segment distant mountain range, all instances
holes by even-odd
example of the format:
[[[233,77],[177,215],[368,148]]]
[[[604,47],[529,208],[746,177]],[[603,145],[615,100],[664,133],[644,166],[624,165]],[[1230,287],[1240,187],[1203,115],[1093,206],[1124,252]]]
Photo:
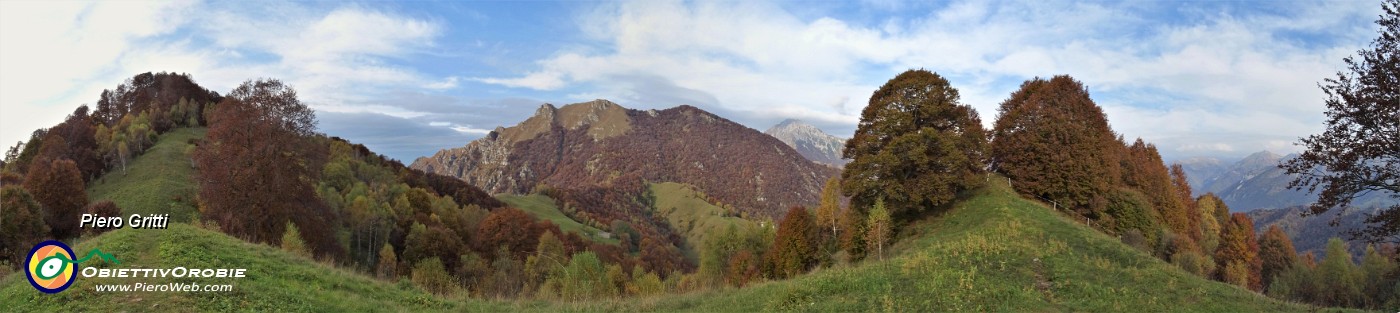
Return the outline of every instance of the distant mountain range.
[[[1300,255],[1312,251],[1319,260],[1324,256],[1326,244],[1329,239],[1335,237],[1348,241],[1348,250],[1354,256],[1359,259],[1365,251],[1366,243],[1360,240],[1350,240],[1348,232],[1364,228],[1367,214],[1379,213],[1380,207],[1375,207],[1364,209],[1353,209],[1342,212],[1335,209],[1320,215],[1303,217],[1302,213],[1306,210],[1306,206],[1296,206],[1291,208],[1277,209],[1264,209],[1254,210],[1247,213],[1254,222],[1256,233],[1262,234],[1272,225],[1276,225],[1287,234],[1295,245],[1295,249]],[[1334,226],[1330,224],[1334,221],[1338,223]]]
[[[664,110],[631,110],[605,99],[557,107],[543,104],[533,116],[513,127],[500,127],[486,136],[461,147],[442,150],[431,156],[414,160],[412,168],[456,177],[492,193],[529,193],[543,186],[566,188],[593,186],[607,187],[618,181],[676,182],[691,184],[721,201],[749,214],[777,218],[791,206],[816,204],[826,179],[838,174],[836,169],[812,162],[778,139],[697,108],[685,105]]]
[[[1291,190],[1287,185],[1295,178],[1277,166],[1283,161],[1296,157],[1296,154],[1283,156],[1267,151],[1260,151],[1232,163],[1218,158],[1194,158],[1177,160],[1183,167],[1193,188],[1194,195],[1198,196],[1208,192],[1216,194],[1235,212],[1246,212],[1258,209],[1277,209],[1308,205],[1316,201],[1316,195],[1303,190]],[[1379,193],[1374,193],[1355,200],[1352,206],[1367,208],[1393,203],[1393,200]]]
[[[763,132],[778,139],[794,149],[802,156],[812,161],[839,168],[850,162],[852,160],[842,158],[842,153],[846,140],[826,133],[816,127],[794,119],[787,119]]]

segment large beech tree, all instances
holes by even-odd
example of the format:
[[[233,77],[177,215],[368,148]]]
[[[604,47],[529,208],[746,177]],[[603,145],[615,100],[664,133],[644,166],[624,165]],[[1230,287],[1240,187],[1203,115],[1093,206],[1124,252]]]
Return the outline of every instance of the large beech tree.
[[[328,228],[336,223],[327,220],[335,217],[318,198],[313,187],[321,165],[309,163],[323,158],[314,157],[316,145],[309,140],[315,133],[316,122],[313,111],[299,100],[294,89],[275,79],[246,81],[236,88],[213,109],[205,142],[195,152],[201,199],[204,205],[203,219],[217,222],[225,232],[255,242],[278,244],[289,221],[294,222],[307,242],[317,255],[336,252],[339,247]]]
[[[867,208],[882,197],[893,216],[915,213],[951,202],[959,192],[975,187],[982,181],[983,155],[986,139],[979,117],[974,109],[961,103],[959,93],[942,77],[926,70],[909,70],[890,80],[873,93],[859,123],[853,138],[846,143],[842,156],[853,160],[842,173],[841,185],[846,195],[852,197],[851,207]]]
[[[1109,126],[1105,114],[1093,101],[1084,85],[1068,76],[1062,75],[1047,79],[1036,78],[1026,82],[1000,105],[990,150],[993,168],[1011,179],[1017,191],[1053,201],[1059,205],[1071,207],[1086,216],[1096,217],[1108,206],[1105,197],[1119,178],[1119,152],[1122,148]]]

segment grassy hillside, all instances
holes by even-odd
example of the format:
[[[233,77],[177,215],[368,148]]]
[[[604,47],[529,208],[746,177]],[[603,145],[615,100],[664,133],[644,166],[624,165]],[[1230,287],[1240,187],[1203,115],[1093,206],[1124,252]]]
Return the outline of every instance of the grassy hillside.
[[[118,268],[248,268],[248,279],[151,278],[81,278],[68,290],[53,296],[34,291],[21,274],[0,278],[0,301],[8,311],[227,311],[231,310],[284,311],[798,311],[1208,311],[1242,312],[1311,311],[1310,307],[1281,302],[1236,287],[1196,277],[1068,219],[1035,202],[1022,199],[1001,182],[971,193],[950,212],[909,224],[885,259],[820,270],[791,280],[760,283],[741,289],[725,289],[685,294],[572,303],[540,301],[505,302],[429,295],[408,284],[387,282],[292,255],[268,246],[247,243],[220,233],[178,223],[165,230],[122,229],[81,241],[74,247],[81,255],[97,247],[121,260],[120,266],[91,261],[83,266]],[[653,184],[658,210],[687,235],[700,236],[727,221],[713,218],[716,208],[703,203],[683,184]],[[169,198],[168,179],[190,179],[172,170],[160,175],[131,174],[94,185],[92,191],[121,201],[156,201]],[[230,292],[95,292],[96,284],[137,283],[155,284],[174,282],[234,285]],[[502,200],[562,225],[570,223],[544,196],[501,196]],[[164,169],[188,162],[168,155],[164,161],[152,163],[145,170]],[[185,136],[198,136],[199,130],[181,130]],[[183,141],[164,138],[162,145]],[[575,222],[574,231],[589,229]],[[163,155],[148,153],[143,159]]]
[[[1061,216],[1042,205],[1018,197],[1004,183],[982,188],[945,215],[927,219],[908,226],[886,261],[867,262],[857,266],[826,269],[791,280],[764,283],[744,288],[626,301],[608,301],[570,306],[581,310],[660,311],[684,310],[699,311],[911,311],[1134,311],[1138,312],[1185,311],[1245,312],[1310,311],[1309,307],[1281,302],[1233,286],[1196,277]]]
[[[162,134],[156,145],[141,155],[129,161],[125,173],[118,167],[92,183],[87,190],[91,201],[111,200],[122,209],[123,217],[133,214],[169,213],[172,221],[181,222],[191,221],[197,212],[193,200],[198,188],[193,179],[194,171],[186,151],[190,139],[203,138],[206,128],[181,128]]]
[[[0,281],[0,303],[4,303],[5,311],[32,312],[68,312],[221,311],[245,310],[254,311],[303,311],[326,312],[492,310],[479,301],[452,301],[434,297],[406,284],[398,284],[377,280],[322,264],[263,245],[247,243],[220,233],[178,223],[165,230],[144,230],[122,229],[86,240],[73,248],[81,256],[96,247],[120,260],[120,265],[102,264],[95,258],[82,265],[112,268],[244,268],[248,270],[246,278],[80,278],[67,290],[57,294],[43,294],[33,289],[22,275],[11,275]],[[233,284],[232,292],[96,292],[96,284],[127,284],[138,283],[161,284],[175,282],[205,284]]]
[[[703,244],[710,234],[719,234],[732,224],[742,229],[758,226],[756,222],[738,217],[730,217],[724,216],[725,210],[706,201],[704,194],[687,184],[666,182],[651,184],[649,187],[655,197],[655,210],[676,230],[682,234],[693,247],[698,247]]]
[[[619,244],[619,240],[614,237],[603,238],[599,235],[603,230],[579,223],[563,214],[557,206],[554,200],[544,195],[535,194],[527,195],[518,195],[502,194],[495,197],[509,205],[531,214],[536,218],[550,221],[560,227],[561,231],[573,232],[586,239],[609,244]]]

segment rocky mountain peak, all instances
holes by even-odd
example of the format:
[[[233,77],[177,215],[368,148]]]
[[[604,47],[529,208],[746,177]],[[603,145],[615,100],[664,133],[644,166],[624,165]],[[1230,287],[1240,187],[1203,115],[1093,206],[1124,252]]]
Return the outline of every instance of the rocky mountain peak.
[[[796,119],[787,119],[764,132],[776,138],[795,149],[804,157],[815,162],[837,167],[842,167],[851,160],[841,159],[841,152],[845,144],[845,140],[826,133],[814,126]]]

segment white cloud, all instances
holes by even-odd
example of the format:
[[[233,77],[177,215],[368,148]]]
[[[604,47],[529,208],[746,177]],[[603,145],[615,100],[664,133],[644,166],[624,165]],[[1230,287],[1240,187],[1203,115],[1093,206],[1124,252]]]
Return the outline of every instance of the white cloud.
[[[325,10],[287,3],[228,3],[206,4],[187,2],[46,2],[0,1],[0,78],[0,106],[4,133],[0,133],[0,145],[26,139],[31,130],[56,124],[78,104],[94,101],[102,89],[110,88],[135,74],[150,71],[190,72],[206,88],[223,93],[246,79],[278,78],[298,89],[300,97],[317,109],[332,112],[378,112],[405,119],[425,114],[385,104],[380,96],[396,88],[442,90],[457,88],[458,77],[432,77],[391,61],[423,53],[434,46],[443,29],[439,22],[396,15],[392,13],[358,6],[346,6]]]
[[[604,5],[577,19],[588,35],[605,47],[567,48],[537,62],[539,68],[523,76],[476,79],[486,83],[543,90],[581,88],[575,95],[599,96],[646,107],[698,104],[768,119],[796,117],[845,126],[833,132],[853,130],[861,108],[876,87],[906,68],[926,68],[944,75],[962,92],[963,100],[977,108],[988,126],[994,121],[996,106],[1025,79],[1067,73],[1084,82],[1107,112],[1115,128],[1129,137],[1142,137],[1164,148],[1163,154],[1218,152],[1247,153],[1261,149],[1291,149],[1278,144],[1319,130],[1322,94],[1314,84],[1337,69],[1341,59],[1374,36],[1374,25],[1357,21],[1373,19],[1379,10],[1374,3],[1292,3],[1282,12],[1233,8],[1234,3],[1175,7],[1158,4],[1015,3],[957,2],[937,11],[890,17],[866,25],[832,16],[803,19],[777,5],[765,3],[639,1]],[[1320,39],[1292,39],[1299,31]],[[646,103],[671,100],[691,103]],[[714,99],[712,104],[694,99]]]
[[[0,1],[0,48],[0,102],[0,124],[4,125],[0,138],[0,145],[8,146],[17,141],[26,140],[32,130],[55,125],[78,105],[94,100],[103,88],[109,88],[132,74],[127,59],[143,56],[135,50],[143,39],[168,33],[172,26],[184,25],[189,20],[184,18],[191,2],[96,2]],[[188,60],[175,59],[170,62],[183,62]]]

